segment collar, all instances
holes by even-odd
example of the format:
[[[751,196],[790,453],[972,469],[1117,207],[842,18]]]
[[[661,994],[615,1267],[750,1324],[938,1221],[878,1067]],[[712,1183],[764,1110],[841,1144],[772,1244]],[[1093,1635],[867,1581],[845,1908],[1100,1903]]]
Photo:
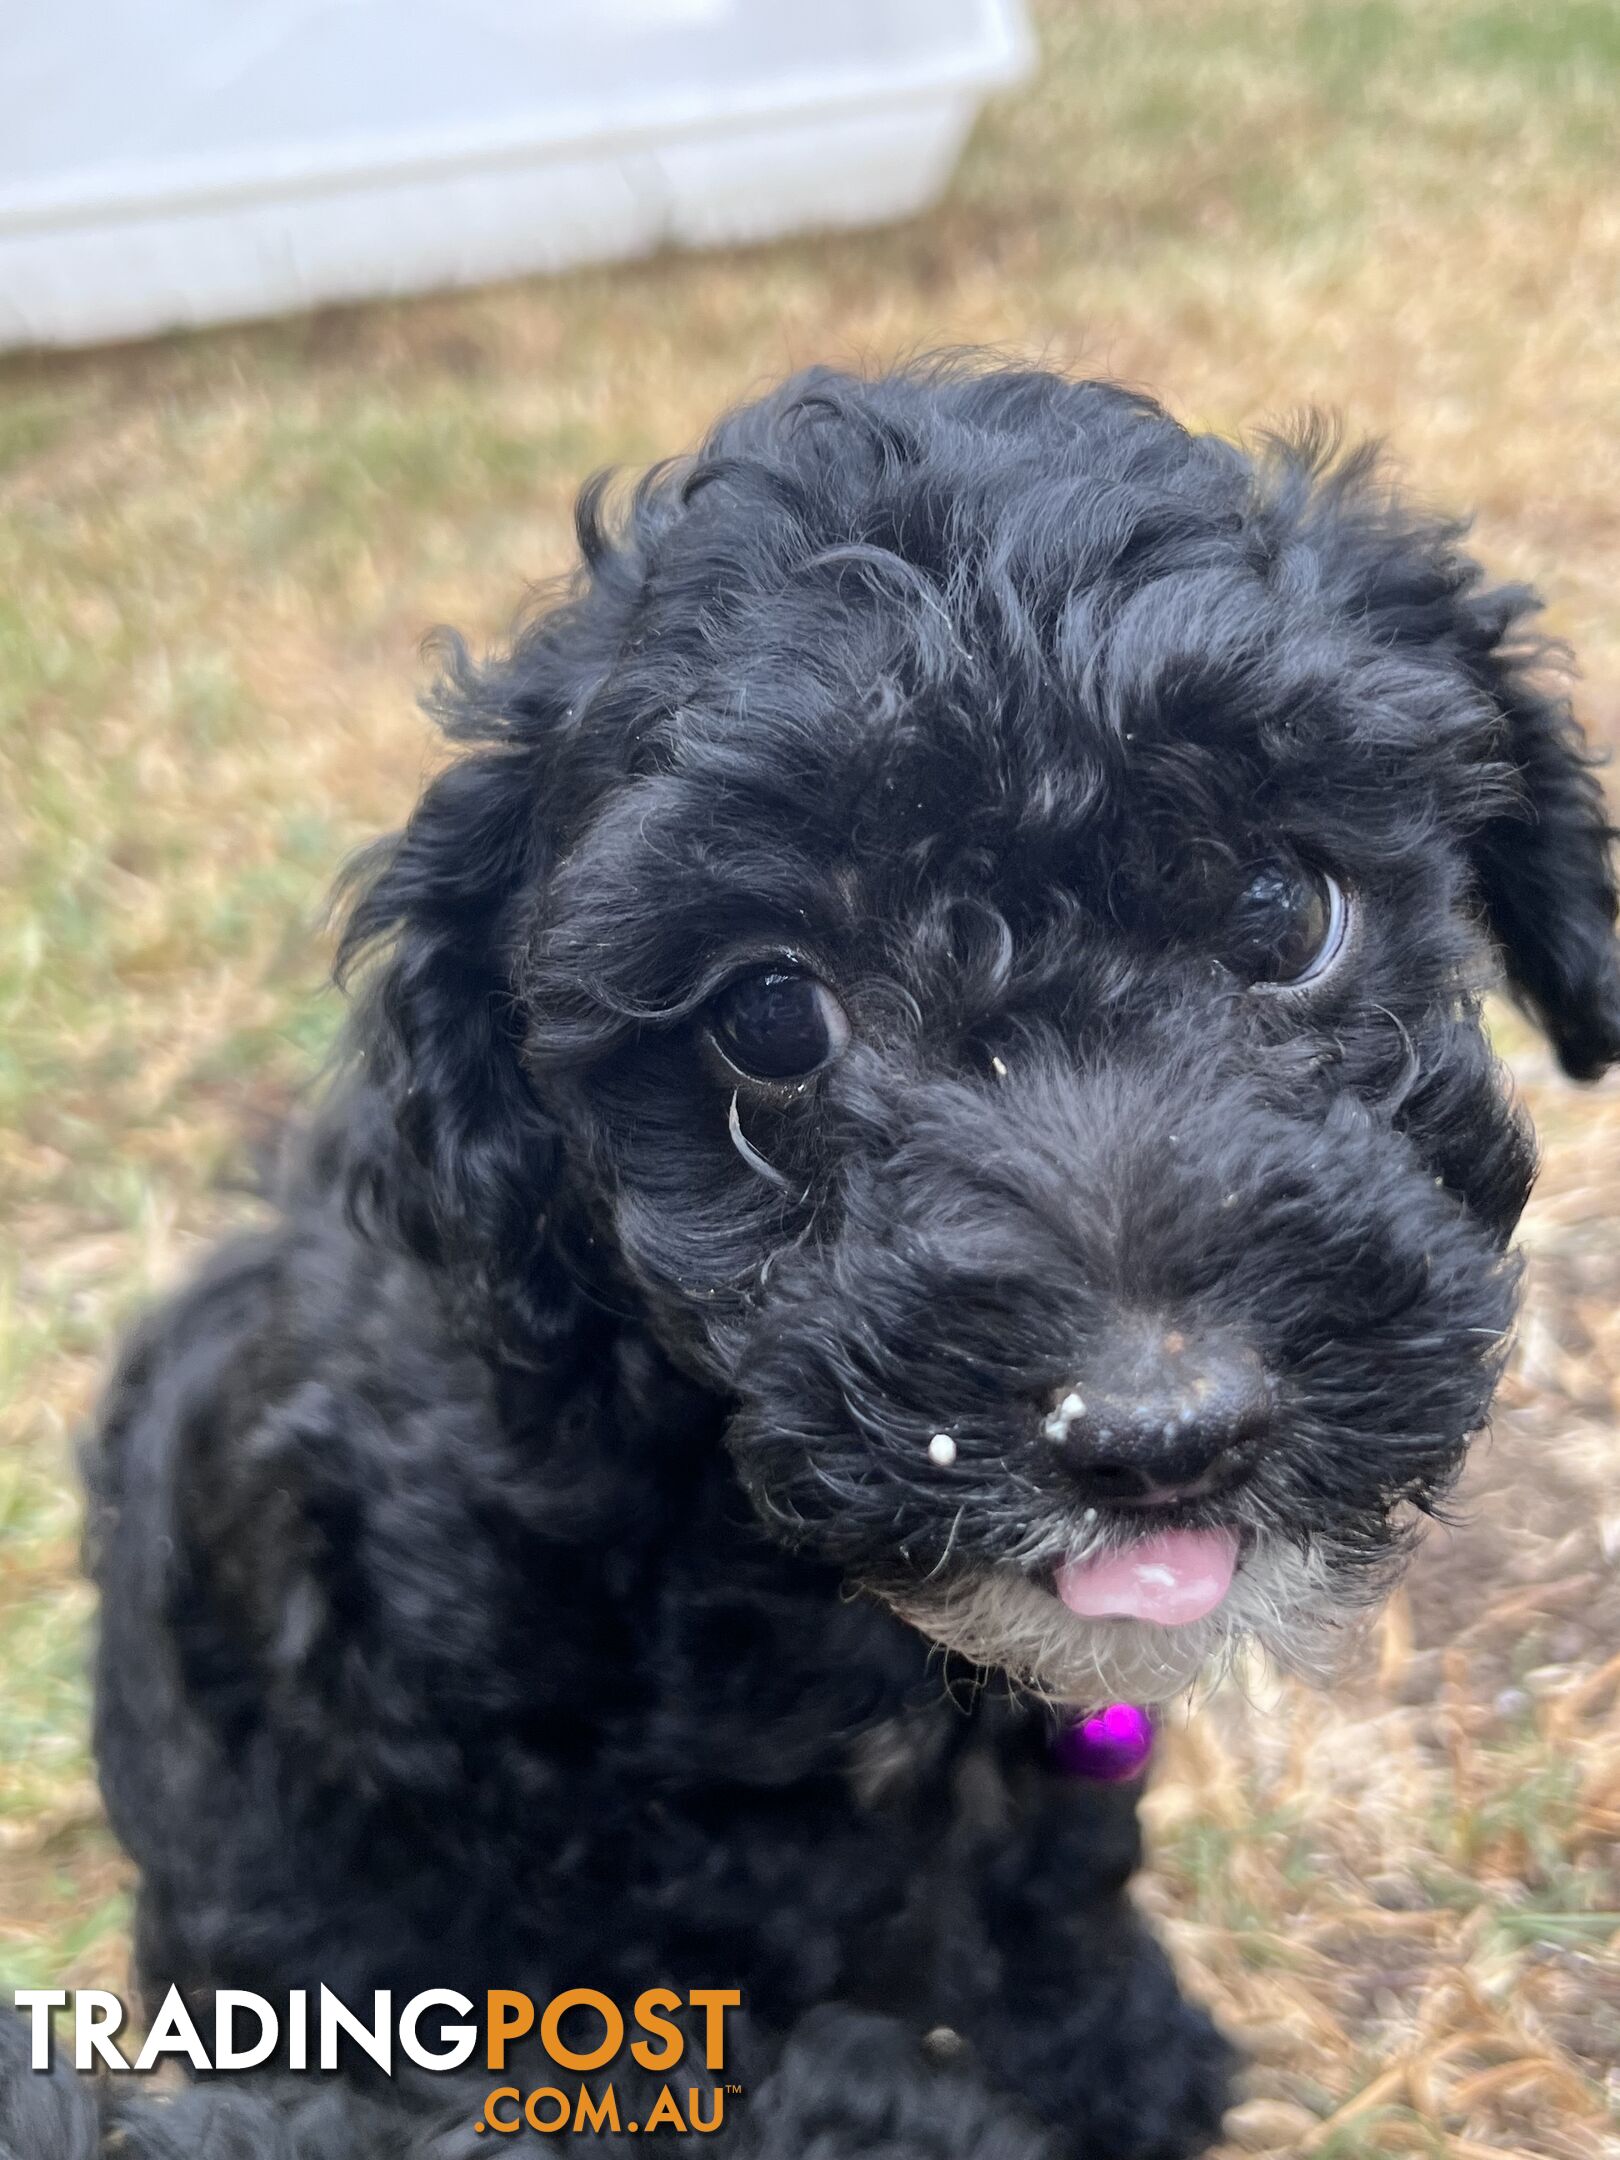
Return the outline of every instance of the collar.
[[[1153,1749],[1154,1725],[1150,1711],[1143,1707],[1118,1701],[1092,1712],[1066,1717],[1052,1743],[1052,1756],[1060,1771],[1072,1777],[1112,1783],[1129,1781],[1144,1775]]]

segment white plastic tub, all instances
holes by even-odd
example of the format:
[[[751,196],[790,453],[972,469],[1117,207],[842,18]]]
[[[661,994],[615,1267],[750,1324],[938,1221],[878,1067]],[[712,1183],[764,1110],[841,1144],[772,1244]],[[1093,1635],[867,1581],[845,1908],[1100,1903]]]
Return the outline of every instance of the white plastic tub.
[[[83,343],[382,294],[477,282],[654,250],[756,239],[800,228],[881,222],[923,207],[943,186],[984,94],[1024,72],[1033,54],[1020,0],[258,0],[37,0],[0,18],[0,345]]]

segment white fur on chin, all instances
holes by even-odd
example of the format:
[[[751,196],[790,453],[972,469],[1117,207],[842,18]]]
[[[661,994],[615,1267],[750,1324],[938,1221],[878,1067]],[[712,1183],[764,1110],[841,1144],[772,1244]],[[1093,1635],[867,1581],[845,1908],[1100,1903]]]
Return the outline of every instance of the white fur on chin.
[[[980,1666],[1000,1670],[1029,1692],[1061,1706],[1091,1707],[1104,1700],[1126,1699],[1148,1704],[1165,1702],[1185,1692],[1211,1668],[1224,1665],[1246,1641],[1256,1643],[1284,1668],[1321,1678],[1337,1663],[1345,1645],[1347,1627],[1358,1609],[1334,1594],[1320,1558],[1278,1541],[1267,1541],[1249,1551],[1222,1604],[1203,1620],[1173,1628],[1132,1619],[1093,1619],[1075,1615],[1050,1591],[1014,1568],[992,1568],[951,1580],[922,1584],[887,1599],[899,1616],[934,1640]]]

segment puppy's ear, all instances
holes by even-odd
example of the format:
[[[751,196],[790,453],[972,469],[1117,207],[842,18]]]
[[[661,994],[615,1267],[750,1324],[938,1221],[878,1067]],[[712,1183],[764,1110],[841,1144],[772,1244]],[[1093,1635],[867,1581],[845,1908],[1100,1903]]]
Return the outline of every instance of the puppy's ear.
[[[366,955],[375,955],[351,1025],[357,1080],[340,1113],[341,1170],[352,1214],[461,1280],[469,1310],[532,1347],[567,1334],[578,1302],[543,1233],[542,1222],[556,1176],[558,1136],[518,1064],[509,965],[516,916],[542,872],[547,846],[541,814],[552,740],[564,716],[555,699],[517,680],[517,659],[481,674],[452,639],[436,706],[450,735],[478,743],[430,782],[404,828],[365,852],[344,875],[349,905],[336,965],[342,983]]]
[[[1590,750],[1566,698],[1540,672],[1541,649],[1519,633],[1539,602],[1523,588],[1470,593],[1460,604],[1463,656],[1471,678],[1501,716],[1498,755],[1508,768],[1509,800],[1480,830],[1473,845],[1474,875],[1487,923],[1501,951],[1510,987],[1541,1022],[1565,1070],[1576,1079],[1593,1080],[1620,1057],[1620,946],[1616,940],[1615,838]]]
[[[1284,544],[1305,535],[1326,589],[1382,651],[1405,651],[1462,678],[1489,719],[1485,734],[1468,730],[1469,775],[1463,782],[1479,815],[1468,846],[1478,901],[1513,992],[1540,1022],[1566,1071],[1578,1079],[1594,1079],[1620,1058],[1620,949],[1616,943],[1615,829],[1609,822],[1592,752],[1556,679],[1557,650],[1530,629],[1542,602],[1527,586],[1490,587],[1480,566],[1463,547],[1467,522],[1425,514],[1387,486],[1379,446],[1368,442],[1345,451],[1336,426],[1309,414],[1285,437],[1272,437],[1264,498]]]

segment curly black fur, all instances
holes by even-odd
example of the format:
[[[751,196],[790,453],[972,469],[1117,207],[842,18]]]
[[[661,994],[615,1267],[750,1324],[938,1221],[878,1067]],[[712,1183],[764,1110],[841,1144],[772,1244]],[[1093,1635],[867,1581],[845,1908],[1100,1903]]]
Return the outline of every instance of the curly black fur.
[[[580,574],[486,667],[449,641],[439,710],[463,752],[356,877],[343,965],[373,953],[344,1080],[288,1179],[274,1227],[229,1249],[133,1342],[91,1458],[94,1563],[103,1598],[97,1742],[112,1818],[141,1871],[138,1960],[146,1988],[424,1987],[741,1986],[739,2138],[774,2152],[1175,2157],[1215,2134],[1227,2053],[1130,1910],[1135,1792],[1065,1780],[1049,1755],[1050,1715],[1023,1690],[976,1689],[895,1607],[953,1641],[955,1601],[984,1588],[1061,1627],[1050,1569],[1094,1536],[1041,1416],[1131,1326],[1238,1344],[1265,1368],[1272,1417],[1246,1483],[1175,1518],[1236,1524],[1269,1637],[1312,1647],[1379,1591],[1485,1415],[1513,1302],[1508,1243],[1533,1165],[1478,1024],[1488,942],[1575,1075],[1620,1056],[1611,838],[1575,725],[1526,632],[1533,596],[1486,587],[1455,526],[1417,514],[1318,431],[1248,450],[1185,432],[1149,401],[1106,384],[948,364],[868,382],[816,371],[722,422],[695,457],[654,469],[618,510],[598,483],[579,502]],[[1258,992],[1226,961],[1220,927],[1244,876],[1279,855],[1332,872],[1354,903],[1348,949],[1313,989]],[[770,959],[814,972],[849,1016],[849,1049],[809,1086],[749,1085],[717,1052],[705,1022],[738,967]],[[208,2086],[120,2150],[224,2153]],[[332,2150],[272,2102],[253,2155]],[[943,2024],[965,2047],[937,2066],[916,2037]]]

